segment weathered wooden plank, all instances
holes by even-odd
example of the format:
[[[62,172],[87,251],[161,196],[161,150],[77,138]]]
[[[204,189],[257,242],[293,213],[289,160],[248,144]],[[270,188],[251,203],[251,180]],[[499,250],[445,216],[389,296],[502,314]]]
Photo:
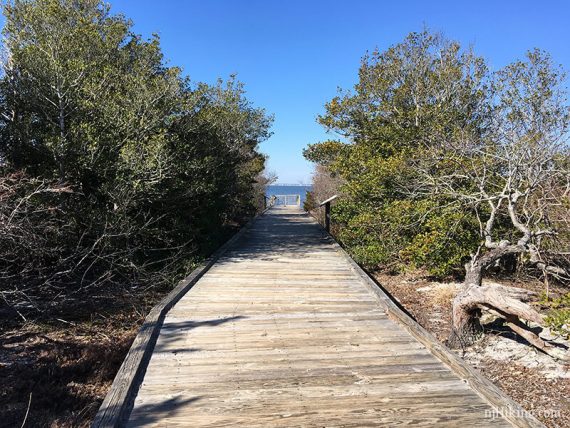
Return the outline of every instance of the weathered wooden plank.
[[[432,335],[402,310],[374,280],[350,257],[342,247],[335,242],[335,248],[353,267],[356,272],[371,291],[379,297],[379,302],[386,310],[387,314],[401,325],[434,355],[451,368],[451,370],[468,383],[470,387],[495,409],[500,411],[503,417],[517,427],[545,427],[542,423],[524,409],[479,372],[442,344]]]
[[[182,426],[205,427],[230,426],[266,427],[379,426],[542,426],[488,381],[444,347],[402,312],[312,219],[297,208],[273,208],[250,226],[200,279],[190,291],[181,296],[162,321],[144,377],[128,419],[128,426]],[[495,407],[512,409],[508,417],[492,417]]]
[[[254,220],[252,220],[239,231],[206,260],[202,263],[188,276],[183,280],[156,306],[149,312],[130,349],[116,375],[112,385],[97,413],[92,424],[93,428],[114,428],[124,425],[129,416],[137,390],[140,385],[160,331],[164,318],[168,312],[198,281],[231,246],[242,237],[252,225]]]

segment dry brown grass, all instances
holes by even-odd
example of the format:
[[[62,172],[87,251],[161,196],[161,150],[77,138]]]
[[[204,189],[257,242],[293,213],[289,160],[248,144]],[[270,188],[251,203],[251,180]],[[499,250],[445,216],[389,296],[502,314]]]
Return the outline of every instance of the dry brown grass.
[[[130,346],[143,319],[150,308],[160,297],[160,293],[151,293],[121,296],[118,292],[110,295],[107,301],[90,301],[87,296],[82,306],[62,308],[48,319],[36,319],[31,322],[19,322],[7,310],[0,310],[0,427],[20,427],[25,418],[27,428],[32,427],[74,428],[89,426]]]
[[[453,300],[458,292],[457,287],[455,283],[435,283],[433,289],[429,292],[431,302],[434,306],[438,306],[442,307],[447,308],[451,305]]]

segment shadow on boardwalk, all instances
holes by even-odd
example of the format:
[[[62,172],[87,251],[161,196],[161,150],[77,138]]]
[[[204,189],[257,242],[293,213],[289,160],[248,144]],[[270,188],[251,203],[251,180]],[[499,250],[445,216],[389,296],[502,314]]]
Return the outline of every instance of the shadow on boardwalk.
[[[180,341],[183,337],[188,335],[191,330],[203,327],[214,327],[222,325],[226,323],[241,320],[247,318],[247,317],[239,315],[240,316],[234,316],[203,321],[192,321],[188,320],[182,321],[174,321],[168,320],[163,323],[161,330],[161,336],[154,348],[154,353],[165,352],[176,354],[183,353],[197,352],[202,349],[196,348],[173,348],[170,346],[174,343],[180,343]]]
[[[202,397],[197,397],[185,399],[178,397],[174,397],[165,400],[159,403],[141,405],[135,415],[132,415],[129,421],[129,426],[135,427],[153,424],[157,423],[164,419],[175,416],[179,410],[191,405],[199,400]]]
[[[132,411],[128,426],[244,426],[260,428],[294,426],[444,426],[452,427],[511,426],[507,419],[487,417],[493,407],[471,385],[462,378],[389,314],[353,264],[314,220],[297,208],[276,208],[256,220],[247,231],[176,304],[167,315]],[[496,403],[511,403],[494,389],[487,394]],[[527,419],[520,426],[540,426]]]
[[[273,212],[258,219],[252,229],[246,234],[235,248],[229,251],[223,259],[217,262],[217,266],[228,263],[238,263],[245,259],[255,259],[269,261],[286,254],[290,257],[306,257],[308,248],[315,250],[333,245],[333,241],[321,227],[315,227],[314,221],[307,213],[299,211],[293,213],[289,211],[279,212],[280,208],[273,208]]]

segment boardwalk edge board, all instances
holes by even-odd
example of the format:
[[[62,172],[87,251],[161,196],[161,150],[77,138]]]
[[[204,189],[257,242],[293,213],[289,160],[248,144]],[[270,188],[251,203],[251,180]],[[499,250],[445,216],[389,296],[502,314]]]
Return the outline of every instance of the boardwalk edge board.
[[[113,381],[112,385],[98,411],[91,426],[93,428],[115,428],[125,426],[132,410],[135,397],[142,382],[155,345],[162,326],[163,321],[169,311],[198,281],[232,245],[244,235],[256,219],[266,213],[271,206],[253,218],[185,278],[179,282],[175,288],[149,312],[143,323]]]
[[[125,426],[133,410],[134,402],[146,373],[164,321],[168,313],[180,300],[236,242],[249,231],[256,220],[268,211],[266,210],[249,222],[187,277],[156,306],[150,311],[143,324],[116,376],[110,389],[97,414],[92,425],[97,428],[102,427],[108,428]],[[419,324],[398,305],[390,294],[356,263],[329,233],[320,227],[322,235],[335,252],[345,259],[356,276],[356,280],[365,286],[374,298],[374,304],[378,304],[390,319],[408,333],[434,357],[446,366],[473,391],[472,398],[476,393],[494,411],[488,418],[502,418],[514,426],[521,427],[545,427],[542,423],[524,409],[478,371],[441,343]]]
[[[481,373],[448,348],[442,344],[430,333],[401,309],[392,296],[381,287],[361,266],[357,264],[341,245],[337,242],[335,238],[323,228],[323,233],[329,237],[334,247],[350,264],[354,270],[361,278],[369,290],[375,294],[379,302],[390,318],[400,324],[430,352],[470,386],[479,396],[496,410],[496,417],[502,417],[517,427],[534,428],[547,428],[542,423],[508,396],[499,388]]]

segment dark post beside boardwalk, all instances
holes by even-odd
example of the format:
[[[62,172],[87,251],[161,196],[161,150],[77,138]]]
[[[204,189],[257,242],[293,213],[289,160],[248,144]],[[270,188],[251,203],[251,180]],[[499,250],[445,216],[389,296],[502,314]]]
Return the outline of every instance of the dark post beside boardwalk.
[[[147,365],[138,371],[140,388],[131,394],[131,402],[117,403],[128,411],[123,419],[97,425],[204,427],[236,426],[251,427],[283,427],[444,426],[455,427],[542,426],[481,375],[444,347],[399,309],[359,268],[315,221],[297,206],[274,206],[253,222],[226,250],[166,314]],[[112,387],[120,388],[129,373],[126,369]],[[100,412],[105,413],[110,401],[106,400]]]
[[[331,204],[333,200],[337,199],[338,195],[335,195],[327,199],[320,204],[320,208],[324,206],[325,211],[324,218],[324,226],[326,231],[330,233],[331,219]]]

